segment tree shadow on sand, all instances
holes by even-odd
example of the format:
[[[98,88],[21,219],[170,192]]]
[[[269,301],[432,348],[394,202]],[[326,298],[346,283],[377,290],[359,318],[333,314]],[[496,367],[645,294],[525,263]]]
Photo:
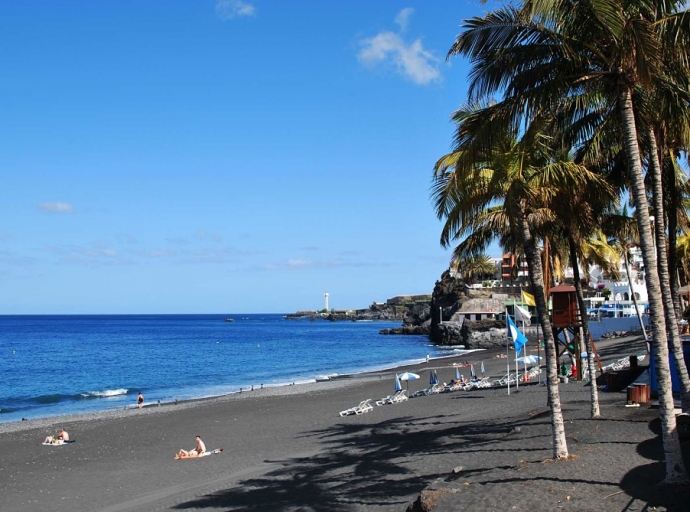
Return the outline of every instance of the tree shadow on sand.
[[[404,508],[430,481],[447,476],[447,470],[442,474],[420,463],[428,456],[447,455],[462,451],[492,451],[500,448],[496,443],[502,440],[512,440],[519,422],[488,422],[482,425],[472,423],[462,424],[447,418],[447,424],[439,424],[439,416],[424,418],[403,418],[367,424],[340,423],[332,428],[304,433],[319,438],[323,449],[313,456],[271,462],[280,466],[257,477],[238,481],[232,487],[177,505],[175,509],[208,508],[254,511],[275,510],[309,510],[315,512],[340,511],[377,506]],[[434,422],[436,428],[429,430],[428,424]]]
[[[670,512],[680,512],[690,510],[690,485],[678,486],[672,486],[661,484],[665,476],[665,468],[663,447],[661,435],[660,419],[657,418],[649,422],[650,431],[657,435],[638,444],[637,450],[639,454],[656,462],[636,467],[627,473],[621,481],[620,486],[628,494],[634,498],[646,502],[651,507],[664,507]],[[690,440],[681,440],[681,451],[686,468],[690,468]]]

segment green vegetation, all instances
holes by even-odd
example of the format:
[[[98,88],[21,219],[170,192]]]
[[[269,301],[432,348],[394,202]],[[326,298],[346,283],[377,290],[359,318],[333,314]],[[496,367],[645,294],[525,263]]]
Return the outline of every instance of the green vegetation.
[[[666,483],[688,482],[680,450],[671,390],[668,347],[683,361],[676,320],[680,315],[677,284],[677,236],[690,224],[685,206],[690,188],[686,174],[680,170],[679,159],[690,145],[690,17],[684,2],[637,0],[540,0],[501,7],[483,16],[466,20],[448,55],[468,57],[471,64],[467,102],[453,116],[456,127],[452,150],[436,162],[432,195],[438,217],[443,220],[440,244],[454,248],[451,266],[469,281],[482,275],[473,265],[495,239],[505,251],[524,255],[545,341],[549,403],[551,408],[554,459],[569,457],[560,403],[556,354],[544,288],[570,263],[574,271],[594,261],[625,257],[630,243],[638,244],[643,256],[659,388],[660,410],[666,466]],[[690,378],[683,363],[676,368],[682,384],[684,412],[690,411]],[[633,221],[620,212],[620,203],[628,199],[634,208]],[[574,278],[582,316],[586,318],[580,276]],[[592,418],[600,415],[595,385],[592,389]],[[590,370],[594,368],[591,347],[587,346]],[[587,323],[584,319],[585,343],[589,344]]]

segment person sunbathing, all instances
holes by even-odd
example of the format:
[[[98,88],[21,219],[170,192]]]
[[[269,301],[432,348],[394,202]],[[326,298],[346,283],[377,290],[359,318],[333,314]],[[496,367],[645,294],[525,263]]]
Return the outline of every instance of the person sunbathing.
[[[188,451],[183,449],[178,452],[175,457],[176,460],[186,458],[190,458],[199,457],[202,453],[206,452],[206,447],[200,436],[196,436],[196,447]]]
[[[47,436],[44,441],[44,444],[60,444],[69,441],[69,435],[67,431],[62,427],[60,431],[56,436]]]

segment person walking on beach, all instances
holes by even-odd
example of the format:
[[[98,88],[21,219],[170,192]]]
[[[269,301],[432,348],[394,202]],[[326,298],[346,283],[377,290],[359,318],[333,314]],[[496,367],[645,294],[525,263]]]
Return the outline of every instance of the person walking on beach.
[[[206,452],[206,448],[204,443],[201,438],[198,434],[196,437],[196,447],[188,451],[182,449],[176,454],[175,458],[177,459],[184,458],[197,457],[201,455],[202,453]]]
[[[139,391],[137,402],[138,400],[138,407],[140,410],[143,406],[144,401],[144,397],[142,393],[140,392]]]

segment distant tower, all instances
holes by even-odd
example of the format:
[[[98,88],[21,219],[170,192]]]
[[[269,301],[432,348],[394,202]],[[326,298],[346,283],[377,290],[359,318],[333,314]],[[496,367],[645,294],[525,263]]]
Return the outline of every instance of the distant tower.
[[[327,291],[325,294],[324,292],[325,304],[325,310],[328,311],[329,311],[328,298],[329,300],[329,294]]]

